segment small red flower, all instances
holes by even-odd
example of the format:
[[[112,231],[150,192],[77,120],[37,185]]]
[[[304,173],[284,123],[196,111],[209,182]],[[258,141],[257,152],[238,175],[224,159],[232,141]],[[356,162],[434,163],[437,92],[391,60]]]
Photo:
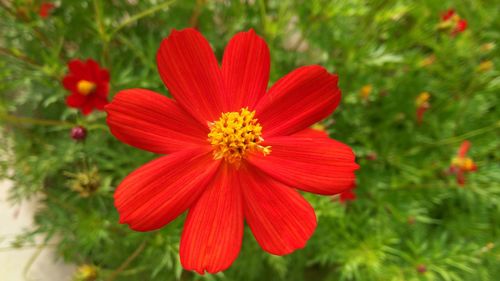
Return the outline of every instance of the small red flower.
[[[417,265],[417,269],[416,267],[418,273],[423,274],[426,272],[427,272],[427,268],[425,264],[421,264]]]
[[[285,255],[304,247],[314,231],[317,223],[313,208],[296,189],[319,194],[331,195],[340,193],[351,187],[355,179],[354,171],[358,168],[354,154],[349,146],[328,138],[325,133],[307,128],[330,115],[340,102],[341,94],[337,84],[339,78],[317,65],[301,67],[280,79],[269,89],[270,56],[267,44],[252,30],[236,34],[226,47],[220,66],[209,44],[199,32],[191,28],[179,31],[175,30],[163,41],[157,54],[158,71],[174,99],[143,89],[130,89],[119,92],[106,108],[110,130],[119,140],[138,148],[161,154],[168,154],[148,163],[126,177],[114,193],[115,205],[120,215],[120,221],[139,231],[149,231],[161,228],[188,210],[180,245],[180,259],[184,268],[201,273],[214,273],[227,269],[237,257],[242,243],[244,219],[249,226],[258,242],[265,251],[277,255]]]
[[[101,68],[94,60],[90,59],[84,61],[78,60],[73,60],[68,63],[69,73],[64,78],[62,83],[65,88],[72,93],[66,98],[66,104],[70,107],[79,108],[85,116],[88,114],[94,109],[103,110],[105,105],[108,103],[107,97],[109,90],[109,82],[110,78],[108,70]]]
[[[467,26],[467,21],[463,19],[456,13],[454,9],[450,9],[446,11],[441,15],[441,22],[438,26],[438,28],[445,30],[450,30],[452,36],[456,36],[457,34],[462,32],[466,30]]]
[[[424,114],[430,107],[429,98],[430,100],[430,94],[427,92],[422,92],[417,97],[415,101],[416,107],[416,113],[417,125],[421,125],[423,121]]]
[[[46,18],[49,16],[51,11],[56,7],[55,4],[54,4],[50,2],[44,2],[40,5],[39,10],[39,15],[40,17],[45,19]]]
[[[468,140],[462,142],[457,154],[458,155],[451,159],[451,164],[449,170],[451,174],[456,174],[457,182],[460,186],[465,184],[465,173],[477,171],[477,166],[471,158],[467,157],[467,153],[470,148],[471,144]]]

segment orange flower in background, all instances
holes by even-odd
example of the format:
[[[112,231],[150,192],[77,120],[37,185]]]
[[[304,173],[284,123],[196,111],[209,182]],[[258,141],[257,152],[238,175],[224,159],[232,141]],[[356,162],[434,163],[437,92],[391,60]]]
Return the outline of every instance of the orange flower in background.
[[[373,88],[374,87],[370,84],[366,84],[368,85],[365,85],[361,88],[359,93],[361,97],[364,101],[367,101],[372,92]]]
[[[419,95],[416,99],[415,104],[416,102],[416,114],[417,124],[419,124],[420,125],[423,121],[424,114],[430,107],[429,98],[430,100],[430,94],[427,92],[423,92],[419,94]]]
[[[449,9],[441,15],[441,21],[439,25],[438,26],[439,29],[445,30],[449,30],[451,35],[454,36],[466,30],[468,25],[467,21],[463,19],[456,13],[454,9]]]
[[[476,71],[479,72],[487,72],[493,69],[494,66],[492,61],[490,60],[487,60],[483,61],[477,66]]]
[[[51,11],[56,7],[55,4],[54,4],[50,2],[44,2],[40,5],[39,9],[39,13],[38,11],[40,17],[45,19],[46,18],[50,15]]]
[[[110,78],[108,70],[100,67],[97,62],[91,59],[84,61],[76,59],[69,62],[68,65],[69,73],[64,78],[62,83],[65,88],[72,93],[66,98],[66,104],[71,107],[80,109],[83,114],[86,115],[93,111],[94,109],[103,110],[105,105],[108,103],[107,96],[109,92],[109,82]]]
[[[245,220],[261,247],[270,254],[285,255],[304,247],[316,228],[317,223],[314,209],[297,190],[326,195],[338,194],[352,186],[358,166],[351,148],[343,143],[330,139],[326,133],[308,128],[327,117],[337,108],[341,97],[337,76],[316,65],[300,67],[279,80],[269,89],[270,57],[268,46],[253,30],[236,34],[227,45],[220,66],[206,38],[193,28],[179,31],[174,30],[162,42],[157,55],[157,64],[160,75],[173,98],[143,89],[132,89],[120,91],[106,108],[108,115],[107,122],[113,135],[123,142],[141,149],[160,154],[168,154],[146,164],[127,176],[117,188],[114,197],[121,223],[126,223],[135,231],[150,231],[162,228],[184,212],[188,211],[180,243],[180,260],[184,268],[201,273],[214,273],[227,269],[238,256],[242,242]]]
[[[457,179],[457,183],[460,185],[465,185],[465,173],[473,172],[477,170],[477,167],[475,163],[471,158],[467,157],[468,150],[470,149],[471,143],[467,140],[462,142],[456,156],[452,158],[451,163],[450,170],[449,168],[450,173],[455,174]]]

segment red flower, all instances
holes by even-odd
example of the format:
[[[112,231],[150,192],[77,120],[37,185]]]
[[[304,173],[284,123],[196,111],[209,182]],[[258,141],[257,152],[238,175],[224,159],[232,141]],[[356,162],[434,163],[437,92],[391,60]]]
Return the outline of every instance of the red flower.
[[[106,108],[110,130],[119,140],[138,148],[161,154],[169,154],[148,163],[126,177],[114,193],[115,205],[120,215],[120,221],[139,231],[149,231],[161,228],[189,209],[180,243],[180,259],[185,269],[213,273],[227,269],[237,257],[242,242],[244,219],[263,249],[275,255],[284,255],[304,247],[316,227],[316,218],[313,208],[296,189],[319,194],[337,194],[349,188],[355,179],[354,171],[358,168],[351,147],[326,137],[324,133],[307,129],[311,125],[330,115],[340,102],[341,93],[337,85],[338,78],[319,66],[306,66],[295,70],[278,81],[267,91],[270,67],[270,55],[266,43],[252,31],[239,33],[233,37],[227,46],[220,67],[209,44],[201,34],[193,29],[175,30],[161,43],[157,56],[159,73],[174,99],[143,89],[130,89],[119,92]]]
[[[55,8],[55,4],[54,4],[50,2],[44,2],[40,5],[39,10],[39,16],[43,18],[47,18],[52,10]]]
[[[457,183],[460,185],[465,185],[465,177],[464,173],[473,172],[477,170],[477,166],[471,158],[467,157],[467,153],[470,148],[471,144],[468,140],[463,141],[459,149],[456,157],[452,158],[450,167],[449,169],[450,173],[455,174],[457,179]]]
[[[415,101],[416,107],[416,113],[417,125],[421,125],[423,121],[424,114],[430,107],[429,98],[430,100],[430,94],[427,92],[421,92],[417,97]]]
[[[69,107],[78,108],[86,115],[90,113],[94,109],[103,110],[105,105],[108,103],[107,97],[109,90],[109,81],[110,79],[108,70],[101,68],[93,59],[88,59],[87,61],[73,60],[68,63],[69,73],[63,78],[63,86],[72,93],[66,98],[66,103]]]
[[[454,36],[466,30],[467,26],[467,21],[463,19],[456,13],[454,9],[450,9],[446,11],[441,15],[441,22],[438,27],[445,30],[450,30],[452,36]]]

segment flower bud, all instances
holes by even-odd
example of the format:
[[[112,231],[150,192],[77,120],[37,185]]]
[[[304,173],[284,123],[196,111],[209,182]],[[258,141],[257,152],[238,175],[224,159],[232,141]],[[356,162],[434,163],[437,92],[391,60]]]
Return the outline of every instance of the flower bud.
[[[87,132],[85,128],[81,126],[76,126],[78,127],[73,127],[71,130],[71,138],[76,141],[80,141],[85,139],[86,138]]]
[[[417,270],[420,274],[424,274],[427,270],[426,266],[424,264],[420,264],[417,266]]]
[[[79,193],[81,197],[88,197],[94,193],[99,189],[101,182],[100,176],[96,167],[92,167],[90,170],[86,171],[79,172],[74,174],[72,173],[66,173],[66,175],[72,179],[69,182],[69,187],[74,191]]]

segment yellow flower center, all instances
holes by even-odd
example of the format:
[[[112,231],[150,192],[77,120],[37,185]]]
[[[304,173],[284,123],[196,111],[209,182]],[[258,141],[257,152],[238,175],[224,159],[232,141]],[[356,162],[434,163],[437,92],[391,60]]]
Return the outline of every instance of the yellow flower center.
[[[77,84],[77,89],[79,93],[83,95],[87,95],[93,92],[96,88],[96,84],[92,82],[85,80],[80,80]]]
[[[467,157],[454,157],[451,164],[461,169],[461,170],[468,171],[472,170],[474,166],[475,165],[473,160],[471,158]]]
[[[255,117],[255,111],[249,111],[248,108],[243,108],[238,112],[227,112],[222,114],[219,120],[209,123],[210,129],[208,136],[208,140],[213,148],[213,156],[216,160],[224,158],[228,163],[239,165],[240,161],[250,152],[260,152],[267,156],[271,151],[271,147],[259,145],[263,142],[262,133],[262,127],[257,121]]]

